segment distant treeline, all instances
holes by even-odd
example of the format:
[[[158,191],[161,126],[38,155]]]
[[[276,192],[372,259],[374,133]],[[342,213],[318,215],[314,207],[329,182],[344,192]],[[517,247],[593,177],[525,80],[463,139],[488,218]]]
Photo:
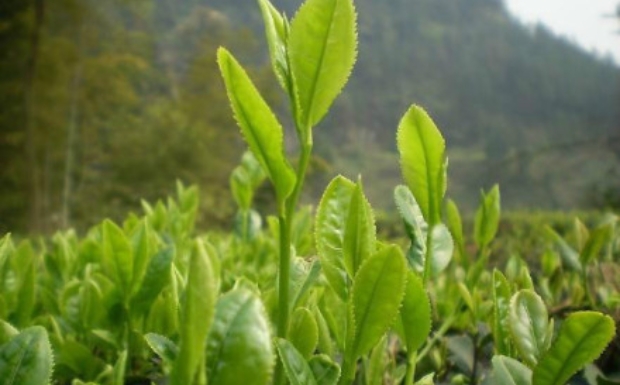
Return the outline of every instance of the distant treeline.
[[[202,225],[225,225],[233,209],[226,182],[244,147],[231,116],[215,62],[215,47],[226,43],[252,71],[252,76],[276,106],[281,95],[266,64],[266,51],[258,8],[255,0],[117,0],[104,2],[92,0],[4,0],[0,6],[0,231],[51,231],[66,224],[83,228],[105,216],[119,216],[128,209],[139,209],[139,198],[158,199],[173,190],[175,179],[198,184],[203,195]],[[479,187],[500,182],[504,207],[569,208],[614,202],[620,178],[620,69],[608,59],[596,58],[539,26],[523,26],[513,20],[500,0],[357,0],[360,40],[358,63],[343,97],[339,99],[332,116],[317,128],[319,157],[314,163],[316,190],[321,190],[327,177],[334,173],[361,174],[374,205],[388,207],[392,189],[399,179],[393,141],[398,119],[410,103],[422,104],[432,114],[446,136],[451,160],[450,193],[471,204],[477,197]],[[273,0],[291,18],[300,0]]]

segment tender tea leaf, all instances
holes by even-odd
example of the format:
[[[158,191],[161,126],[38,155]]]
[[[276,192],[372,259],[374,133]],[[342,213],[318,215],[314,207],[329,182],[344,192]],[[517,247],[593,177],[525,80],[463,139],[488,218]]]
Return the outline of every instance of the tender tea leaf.
[[[348,296],[348,280],[344,262],[343,250],[344,244],[344,233],[352,195],[356,184],[341,176],[337,176],[330,183],[326,189],[317,208],[315,227],[316,246],[323,270],[330,285],[343,301]]]
[[[563,323],[554,342],[551,347],[543,356],[534,370],[533,385],[564,385],[570,378],[574,374],[588,363],[596,359],[602,352],[615,335],[615,323],[610,317],[597,312],[584,311],[572,313]]]
[[[547,340],[548,326],[548,314],[544,303],[540,297],[532,290],[521,290],[514,295],[510,301],[509,316],[509,325],[513,344],[519,354],[525,363],[532,368],[536,366],[537,362],[545,351],[545,341]]]
[[[474,228],[474,238],[478,247],[483,248],[487,246],[493,239],[497,231],[500,217],[500,195],[499,188],[496,184],[487,194],[482,193],[482,197],[481,202],[476,212]]]
[[[274,185],[279,205],[283,205],[286,198],[292,193],[295,183],[296,175],[284,156],[283,131],[281,125],[244,70],[228,51],[221,47],[218,51],[218,61],[235,117],[250,148]]]
[[[350,276],[354,277],[357,271],[363,262],[375,252],[376,246],[376,233],[373,213],[371,207],[363,193],[361,183],[358,181],[352,194],[345,226],[343,245],[343,254],[345,266]]]
[[[313,292],[311,290],[315,284],[320,277],[321,269],[321,265],[318,260],[314,260],[311,264],[307,272],[303,277],[303,279],[298,285],[292,284],[293,290],[293,294],[291,297],[291,309],[297,308],[301,303],[303,298]]]
[[[153,303],[164,287],[169,283],[171,268],[175,253],[175,250],[171,245],[156,254],[151,258],[138,291],[132,300],[130,310],[135,314],[143,314],[147,313]]]
[[[318,385],[318,384],[310,367],[301,353],[288,341],[279,337],[276,341],[276,346],[284,368],[291,385]]]
[[[495,346],[495,351],[501,355],[511,355],[511,347],[509,326],[510,320],[509,314],[510,306],[510,301],[512,294],[509,283],[502,273],[498,270],[493,270],[493,321],[492,330]]]
[[[168,364],[172,364],[176,359],[178,355],[178,347],[174,343],[164,336],[159,334],[153,333],[149,333],[144,336],[145,340],[149,346],[164,362]]]
[[[445,143],[441,134],[430,117],[421,107],[412,106],[403,117],[398,127],[397,140],[401,168],[404,179],[419,205],[426,221],[431,226],[436,224],[440,221],[441,203],[446,189],[446,166]]]
[[[572,248],[565,240],[550,227],[546,225],[545,229],[557,248],[561,258],[563,266],[567,269],[577,272],[581,272],[583,268],[579,257],[579,253]]]
[[[133,276],[133,256],[131,244],[125,235],[122,229],[111,221],[106,219],[102,224],[103,244],[103,257],[109,272],[117,283],[125,301],[129,299]]]
[[[185,299],[181,313],[179,352],[170,376],[170,385],[182,385],[191,384],[201,364],[204,360],[205,348],[205,340],[213,319],[217,294],[217,285],[213,266],[202,242],[198,240],[193,245],[189,266],[187,284],[185,290]]]
[[[388,365],[387,348],[387,336],[384,336],[379,343],[377,343],[371,352],[368,358],[365,362],[364,369],[365,384],[369,385],[380,384],[384,383],[383,379]]]
[[[338,364],[333,361],[330,357],[324,354],[320,354],[312,357],[308,362],[310,368],[316,381],[317,385],[336,385],[337,382],[340,376],[340,368]]]
[[[503,385],[532,385],[532,370],[515,359],[500,355],[495,355],[492,359],[493,372],[495,383]]]
[[[456,248],[456,250],[459,254],[461,258],[465,258],[465,246],[463,232],[462,222],[458,207],[454,201],[448,198],[445,209],[446,211],[446,224],[453,238]]]
[[[15,312],[15,324],[19,327],[23,327],[31,324],[31,318],[35,307],[37,292],[37,277],[38,273],[37,264],[38,258],[29,242],[21,242],[14,254],[13,265],[14,270],[17,274],[18,285],[17,290],[17,302]]]
[[[241,164],[234,169],[231,175],[230,180],[231,192],[237,204],[242,211],[249,210],[251,208],[255,190],[259,187],[266,177],[266,175],[260,164],[251,151],[247,151],[242,155]]]
[[[608,224],[599,227],[593,230],[590,234],[580,254],[579,258],[582,265],[586,265],[596,258],[599,254],[605,245],[609,243],[613,236],[613,226]]]
[[[128,354],[126,350],[123,350],[119,355],[118,359],[114,365],[112,373],[112,385],[125,385],[125,374],[127,362]]]
[[[9,233],[0,239],[0,272],[1,272],[6,261],[8,260],[9,256],[13,251],[14,247],[11,238],[11,234]]]
[[[288,92],[290,88],[289,81],[289,72],[287,56],[288,23],[286,20],[268,0],[259,0],[259,4],[262,14],[265,26],[265,30],[272,66],[275,74],[280,84],[284,90]]]
[[[145,274],[149,261],[152,256],[151,251],[152,247],[151,242],[151,230],[146,220],[141,220],[131,239],[132,251],[133,257],[133,274],[131,292],[133,295],[138,291]]]
[[[307,130],[316,125],[327,112],[329,108],[346,83],[351,72],[356,58],[357,35],[356,30],[356,15],[352,0],[307,0],[301,7],[295,16],[291,24],[288,44],[290,63],[290,69],[293,75],[300,110],[297,117],[298,125],[303,129],[302,134],[308,135]]]
[[[397,315],[404,294],[407,274],[407,269],[403,255],[399,248],[393,245],[384,248],[366,261],[359,270],[354,280],[352,294],[353,318],[355,327],[355,331],[350,352],[352,358],[357,358],[366,353],[379,341],[383,334],[387,331]]]
[[[271,376],[274,360],[274,354],[271,341],[270,325],[263,306],[259,298],[248,289],[234,289],[221,297],[217,304],[215,318],[207,342],[207,366],[209,383],[221,385],[260,384],[267,384]]]
[[[407,352],[411,354],[418,350],[426,340],[431,330],[431,308],[429,299],[421,280],[414,272],[409,271],[404,297],[400,311]]]
[[[297,308],[293,313],[289,327],[288,336],[289,340],[302,355],[306,359],[310,358],[316,347],[318,342],[318,326],[312,313],[307,308]]]
[[[35,326],[23,330],[8,342],[0,347],[0,377],[3,385],[46,384],[50,382],[51,378],[53,363],[52,352],[47,333],[43,327],[39,326]]]
[[[449,230],[442,222],[432,227],[431,234],[431,248],[428,255],[431,260],[430,265],[431,270],[430,273],[432,277],[438,276],[449,264],[452,258],[454,248],[454,244]]]
[[[19,334],[19,331],[14,327],[12,325],[5,321],[0,319],[0,345],[2,345],[7,342],[12,338]]]

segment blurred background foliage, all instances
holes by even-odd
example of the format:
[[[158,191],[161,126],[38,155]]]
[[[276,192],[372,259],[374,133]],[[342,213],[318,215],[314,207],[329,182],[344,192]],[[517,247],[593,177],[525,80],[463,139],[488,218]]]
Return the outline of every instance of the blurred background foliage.
[[[240,58],[276,110],[282,110],[281,95],[268,66],[259,10],[254,0],[3,0],[0,4],[0,232],[49,232],[69,225],[81,230],[105,217],[120,218],[129,210],[138,210],[141,197],[152,202],[173,192],[175,179],[200,186],[202,210],[199,224],[204,227],[229,226],[234,209],[228,183],[230,173],[240,159],[244,146],[231,115],[215,61],[215,48],[225,44]],[[451,164],[449,192],[466,211],[474,208],[481,188],[500,183],[504,209],[579,209],[619,207],[620,193],[620,67],[609,58],[597,57],[556,36],[542,26],[525,26],[514,20],[501,0],[357,0],[360,38],[358,63],[349,84],[331,116],[316,128],[317,155],[313,162],[306,199],[313,202],[333,174],[342,173],[353,178],[362,173],[372,205],[391,211],[392,189],[400,179],[395,143],[397,121],[412,101],[427,107],[446,136]],[[291,17],[301,0],[272,0]],[[264,209],[270,205],[270,191],[262,191],[257,198]],[[292,140],[288,150],[295,152]]]

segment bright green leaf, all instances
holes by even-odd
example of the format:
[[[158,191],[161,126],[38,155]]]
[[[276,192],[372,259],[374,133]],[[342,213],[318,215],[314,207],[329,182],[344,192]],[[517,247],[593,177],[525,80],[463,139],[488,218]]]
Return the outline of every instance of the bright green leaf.
[[[265,26],[265,30],[272,66],[275,74],[280,84],[284,90],[288,92],[290,88],[289,81],[289,73],[287,51],[288,25],[287,21],[268,0],[258,0]]]
[[[221,385],[256,384],[267,384],[271,376],[274,362],[274,354],[271,339],[270,326],[263,305],[258,297],[249,290],[240,288],[232,290],[220,298],[217,305],[215,318],[207,342],[207,366],[209,383]]]
[[[280,338],[276,340],[276,346],[284,368],[291,385],[318,385],[313,373],[302,354],[287,340]]]
[[[171,341],[166,337],[162,335],[154,333],[149,333],[144,336],[145,340],[151,349],[167,364],[173,364],[176,359],[178,355],[178,347]]]
[[[185,290],[185,299],[181,313],[179,352],[178,357],[173,366],[170,378],[170,385],[184,385],[191,384],[199,368],[204,360],[205,348],[205,340],[213,319],[217,294],[217,284],[212,264],[203,243],[199,240],[194,242],[189,264],[187,284]]]
[[[306,360],[310,357],[316,348],[318,341],[318,326],[312,313],[307,308],[297,308],[293,313],[289,327],[288,335],[288,339]]]
[[[218,51],[218,61],[235,117],[250,148],[274,185],[279,205],[283,206],[285,200],[292,193],[296,179],[295,174],[285,157],[283,139],[283,130],[277,119],[244,70],[228,51],[221,47]]]
[[[340,376],[340,368],[338,364],[333,361],[330,357],[324,354],[320,354],[312,357],[308,362],[310,368],[316,381],[317,385],[336,385],[337,382]]]
[[[543,356],[534,370],[533,379],[533,385],[564,385],[570,378],[574,374],[588,363],[596,359],[602,352],[615,335],[615,323],[610,317],[597,312],[584,311],[573,313],[564,321],[552,346]]]
[[[404,179],[419,205],[427,223],[432,226],[438,223],[440,219],[441,205],[445,192],[446,180],[446,166],[445,143],[441,134],[430,117],[421,107],[412,106],[403,117],[398,127],[397,140],[401,168]]]
[[[533,290],[521,290],[511,297],[509,312],[509,326],[513,344],[519,354],[525,363],[532,368],[536,366],[537,362],[545,351],[545,341],[547,340],[548,326],[548,315],[546,307],[541,298]]]
[[[106,219],[102,224],[103,244],[103,257],[106,265],[111,276],[117,283],[125,301],[129,299],[130,292],[133,278],[133,254],[131,245],[122,229],[111,221]]]
[[[407,350],[408,354],[412,354],[419,349],[429,336],[431,329],[431,308],[429,298],[425,290],[421,280],[414,272],[409,271],[403,302],[400,311]]]
[[[511,351],[511,347],[509,325],[510,321],[509,312],[512,293],[509,282],[499,270],[494,270],[492,279],[493,289],[493,320],[492,331],[495,343],[494,347],[497,354],[506,355],[510,355]]]
[[[363,193],[361,182],[358,182],[351,196],[345,227],[343,243],[343,256],[345,265],[350,277],[354,277],[361,264],[368,258],[375,253],[376,245],[376,233],[373,213],[371,207]]]
[[[482,193],[482,199],[475,216],[474,233],[474,238],[479,248],[485,248],[494,238],[498,228],[500,216],[500,195],[499,188],[496,184],[487,194]]]
[[[352,0],[307,0],[298,11],[291,24],[288,44],[290,64],[290,68],[295,84],[295,89],[300,110],[297,117],[298,124],[302,129],[302,135],[310,135],[306,130],[316,125],[327,112],[329,108],[346,83],[351,72],[356,58],[357,35],[356,30],[356,15]]]
[[[331,286],[341,299],[345,300],[348,295],[348,280],[344,262],[343,250],[344,244],[344,233],[352,195],[356,184],[341,176],[337,176],[329,184],[322,197],[317,210],[315,225],[315,237],[317,250],[325,276]]]
[[[405,290],[407,270],[403,254],[398,247],[391,245],[379,251],[362,265],[354,279],[352,293],[353,318],[355,330],[351,348],[349,352],[354,359],[368,352],[381,338],[396,318]]]
[[[8,342],[0,347],[0,377],[3,385],[46,384],[50,382],[51,378],[53,362],[52,352],[47,333],[43,327],[39,326],[35,326],[23,330]]]
[[[506,356],[497,355],[492,358],[493,373],[496,384],[507,385],[532,385],[532,373],[531,369],[516,360]]]

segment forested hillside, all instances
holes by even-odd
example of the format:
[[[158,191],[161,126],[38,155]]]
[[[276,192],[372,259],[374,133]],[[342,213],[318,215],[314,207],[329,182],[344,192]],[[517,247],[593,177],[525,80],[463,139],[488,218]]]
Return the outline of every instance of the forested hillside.
[[[175,178],[201,186],[206,215],[202,223],[221,224],[231,212],[227,189],[228,176],[244,149],[230,113],[215,62],[215,47],[226,43],[253,71],[252,76],[276,104],[280,95],[266,62],[266,51],[258,8],[254,0],[142,0],[136,1],[6,0],[0,3],[0,229],[44,231],[72,223],[79,227],[139,205],[139,196],[152,200],[173,190]],[[360,44],[358,61],[350,83],[334,109],[334,115],[318,127],[316,144],[320,157],[315,168],[316,191],[333,173],[363,174],[372,204],[385,207],[391,200],[391,190],[398,179],[394,135],[399,118],[411,102],[425,106],[445,133],[451,162],[450,193],[471,204],[477,198],[478,188],[500,182],[505,207],[571,208],[605,203],[604,194],[617,188],[620,177],[620,69],[609,60],[594,57],[540,27],[522,26],[511,18],[500,0],[358,0]],[[300,0],[274,0],[290,17]]]

